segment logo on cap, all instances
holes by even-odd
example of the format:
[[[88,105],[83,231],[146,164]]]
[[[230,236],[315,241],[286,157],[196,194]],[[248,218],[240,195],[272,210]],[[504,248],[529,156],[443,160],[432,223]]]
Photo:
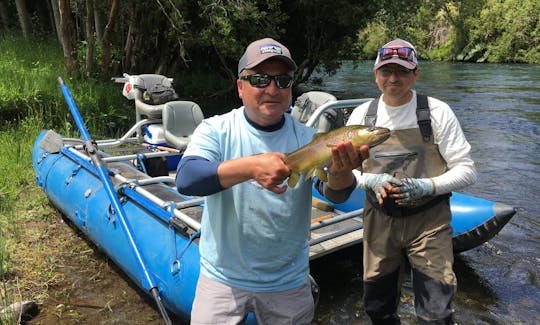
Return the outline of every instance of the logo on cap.
[[[263,54],[270,53],[281,54],[283,53],[281,47],[277,45],[271,44],[265,44],[260,47],[260,53]]]

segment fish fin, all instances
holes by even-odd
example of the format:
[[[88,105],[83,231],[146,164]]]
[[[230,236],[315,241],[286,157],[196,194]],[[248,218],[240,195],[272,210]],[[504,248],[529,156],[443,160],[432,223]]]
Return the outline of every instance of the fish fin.
[[[287,183],[290,188],[294,188],[297,184],[299,180],[300,176],[300,174],[292,172],[291,175],[290,175]]]
[[[326,182],[328,181],[327,175],[323,169],[316,169],[315,171],[316,175],[321,181]]]
[[[313,167],[309,169],[306,174],[306,179],[311,178],[315,172],[316,171],[316,167]]]

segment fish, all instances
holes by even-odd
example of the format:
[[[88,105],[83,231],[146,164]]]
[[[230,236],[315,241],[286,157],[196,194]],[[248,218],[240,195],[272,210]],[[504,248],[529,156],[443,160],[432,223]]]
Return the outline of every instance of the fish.
[[[296,150],[286,155],[284,160],[286,164],[291,170],[291,174],[287,181],[287,185],[292,188],[296,186],[301,176],[304,175],[306,179],[315,173],[320,180],[327,181],[327,176],[323,169],[330,165],[332,158],[332,148],[340,143],[350,141],[356,149],[367,144],[370,148],[385,142],[390,136],[390,130],[387,128],[362,125],[350,125],[342,127],[323,133],[318,133],[313,136],[312,141]]]

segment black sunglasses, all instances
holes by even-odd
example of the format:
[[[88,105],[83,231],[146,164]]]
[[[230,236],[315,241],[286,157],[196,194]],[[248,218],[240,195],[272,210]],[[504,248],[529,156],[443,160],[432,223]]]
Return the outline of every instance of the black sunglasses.
[[[252,75],[241,76],[240,79],[249,81],[252,86],[259,88],[264,88],[268,86],[272,80],[275,80],[277,88],[281,89],[285,89],[291,87],[293,81],[293,77],[286,75],[276,75],[274,76],[266,74],[250,74]]]

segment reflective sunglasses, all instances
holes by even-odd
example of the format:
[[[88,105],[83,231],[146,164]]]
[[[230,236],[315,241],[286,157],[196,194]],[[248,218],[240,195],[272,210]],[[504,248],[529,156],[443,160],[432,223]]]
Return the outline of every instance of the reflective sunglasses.
[[[384,77],[389,77],[394,73],[399,77],[404,77],[410,75],[410,73],[415,70],[413,70],[402,67],[399,67],[395,69],[392,69],[388,67],[382,67],[377,70],[383,78]]]
[[[378,53],[380,62],[381,61],[390,59],[395,56],[399,57],[401,59],[416,63],[416,56],[415,52],[412,48],[406,47],[401,47],[397,48],[381,48]]]
[[[277,88],[281,89],[285,89],[291,86],[293,81],[293,77],[286,75],[276,75],[274,76],[266,74],[250,74],[252,75],[241,76],[240,79],[248,81],[253,86],[259,88],[265,88],[270,84],[272,80],[275,80]]]

